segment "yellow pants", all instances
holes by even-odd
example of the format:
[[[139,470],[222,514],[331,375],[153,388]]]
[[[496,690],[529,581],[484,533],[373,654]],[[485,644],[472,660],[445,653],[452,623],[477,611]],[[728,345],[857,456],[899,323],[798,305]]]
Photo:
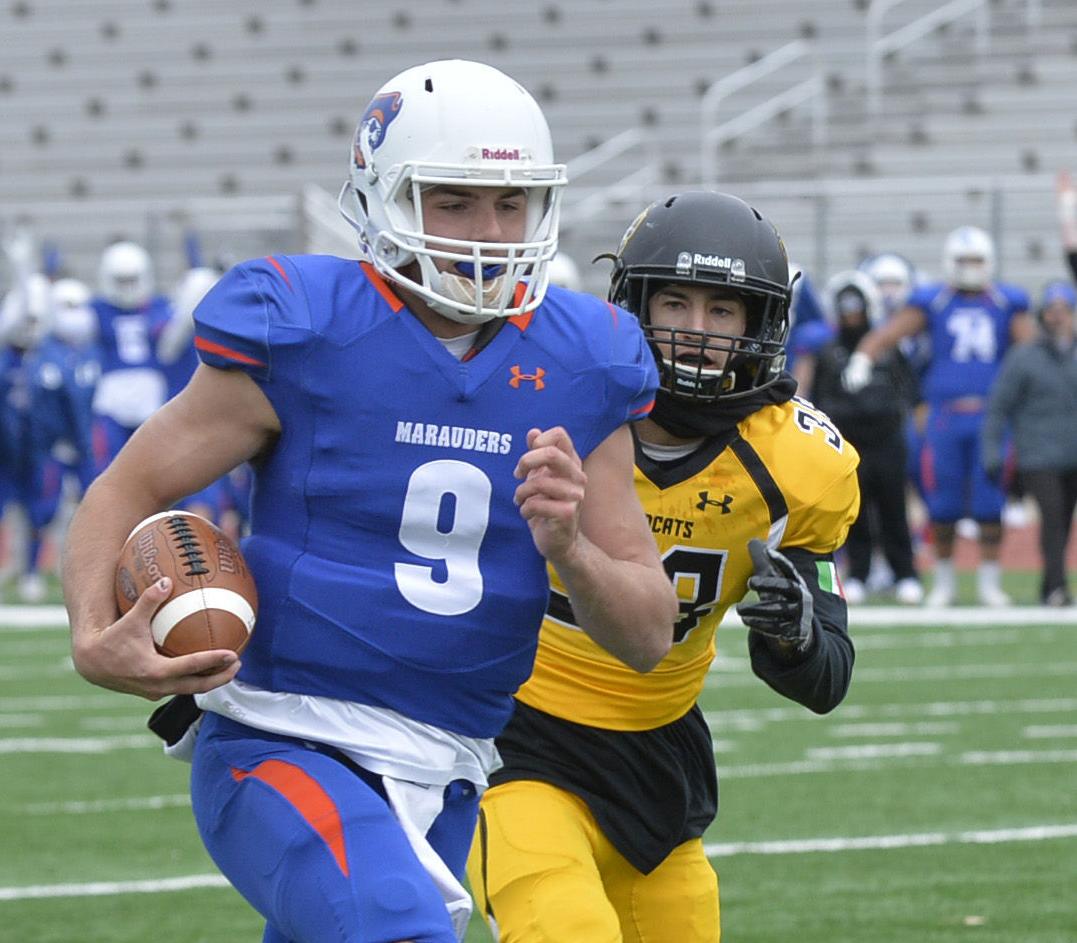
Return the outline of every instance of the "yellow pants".
[[[716,943],[720,939],[718,881],[698,838],[678,846],[659,867],[646,876],[637,870],[608,842],[584,802],[575,795],[548,784],[534,781],[515,781],[489,789],[482,800],[480,824],[466,868],[478,911],[486,915],[499,943]]]

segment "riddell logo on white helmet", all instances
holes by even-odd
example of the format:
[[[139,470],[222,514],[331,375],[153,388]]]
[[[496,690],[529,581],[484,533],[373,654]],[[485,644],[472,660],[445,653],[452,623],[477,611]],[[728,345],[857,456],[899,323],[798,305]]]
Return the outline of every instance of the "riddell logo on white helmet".
[[[521,153],[519,148],[489,148],[483,147],[481,150],[481,158],[484,160],[512,160],[516,161],[521,160]]]
[[[743,281],[746,276],[746,267],[743,259],[698,253],[680,252],[677,257],[676,268],[678,274],[689,274],[693,267],[727,270],[731,280]]]

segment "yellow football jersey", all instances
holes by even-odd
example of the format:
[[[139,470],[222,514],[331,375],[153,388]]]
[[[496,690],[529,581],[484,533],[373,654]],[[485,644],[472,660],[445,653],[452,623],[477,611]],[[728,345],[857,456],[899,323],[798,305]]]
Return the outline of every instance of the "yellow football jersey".
[[[568,599],[552,568],[550,604],[542,627],[533,674],[516,696],[538,710],[578,723],[615,730],[648,730],[671,722],[689,711],[700,693],[715,652],[715,631],[727,609],[744,597],[753,567],[746,547],[750,538],[766,539],[771,547],[797,547],[826,555],[841,546],[859,511],[858,455],[821,410],[797,397],[785,403],[766,406],[739,422],[736,435],[720,437],[681,462],[656,464],[637,453],[636,488],[681,604],[672,652],[651,673],[639,674],[602,649],[574,624]]]

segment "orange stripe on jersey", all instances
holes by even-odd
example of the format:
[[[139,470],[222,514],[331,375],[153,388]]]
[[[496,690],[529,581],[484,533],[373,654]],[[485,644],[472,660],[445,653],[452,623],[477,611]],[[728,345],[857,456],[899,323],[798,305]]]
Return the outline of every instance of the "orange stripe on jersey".
[[[404,304],[395,294],[383,278],[369,262],[361,261],[360,265],[366,276],[390,307],[395,314],[404,308]]]
[[[284,280],[288,286],[290,290],[293,290],[290,280],[284,268],[276,259],[271,256],[267,256],[266,260],[271,264]]]
[[[654,398],[643,406],[631,411],[630,415],[644,415],[648,414],[652,411],[655,401]]]
[[[616,325],[619,321],[619,317],[618,312],[616,306],[611,303],[607,301],[607,307],[608,307]]]
[[[526,331],[532,318],[534,311],[509,317],[507,321],[515,326],[522,333]],[[523,282],[518,282],[515,288],[513,303],[515,307],[521,306],[528,286]]]
[[[285,761],[271,759],[263,762],[250,772],[232,768],[232,776],[238,783],[249,777],[260,780],[283,796],[327,844],[343,874],[347,877],[349,873],[341,821],[337,806],[320,784],[301,768]]]
[[[195,342],[195,348],[242,363],[254,366],[265,367],[265,363],[235,350],[196,335]]]

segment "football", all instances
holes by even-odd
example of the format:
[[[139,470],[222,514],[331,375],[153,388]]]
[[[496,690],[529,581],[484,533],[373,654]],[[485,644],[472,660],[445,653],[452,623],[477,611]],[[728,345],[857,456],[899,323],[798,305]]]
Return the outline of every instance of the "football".
[[[201,651],[228,648],[240,653],[248,642],[257,614],[257,590],[237,543],[208,520],[190,512],[170,511],[150,516],[135,527],[123,545],[116,568],[115,585],[117,603],[122,615],[131,609],[143,591],[165,575],[172,580],[172,592],[152,618],[151,627],[156,648],[164,655],[177,656]]]

